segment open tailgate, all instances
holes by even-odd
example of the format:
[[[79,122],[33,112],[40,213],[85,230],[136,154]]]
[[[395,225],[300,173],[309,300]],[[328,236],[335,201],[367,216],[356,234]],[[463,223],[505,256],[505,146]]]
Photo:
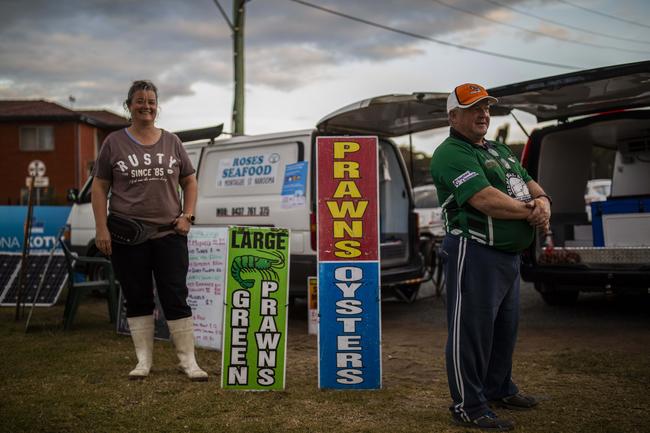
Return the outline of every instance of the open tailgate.
[[[489,94],[498,98],[500,102],[494,107],[507,111],[515,108],[535,115],[538,121],[546,121],[596,113],[650,106],[650,61],[634,63],[598,68],[527,81],[488,89]]]

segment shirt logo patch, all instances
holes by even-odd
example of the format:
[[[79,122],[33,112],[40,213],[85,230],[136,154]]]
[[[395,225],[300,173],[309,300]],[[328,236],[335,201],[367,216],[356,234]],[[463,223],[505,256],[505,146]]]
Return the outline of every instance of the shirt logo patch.
[[[506,173],[507,183],[507,189],[510,196],[520,201],[526,202],[532,199],[528,188],[526,184],[521,177],[515,174],[511,173]]]
[[[492,159],[489,159],[484,161],[484,166],[488,169],[492,169],[496,168],[499,165],[496,160]]]
[[[505,159],[501,158],[501,162],[505,168],[509,170],[511,167],[510,165]]]
[[[496,157],[500,156],[499,155],[499,154],[495,149],[491,148],[489,148],[488,151],[490,154]]]
[[[478,173],[469,171],[466,171],[456,178],[452,182],[456,188],[457,188],[464,183],[474,177],[478,175]]]

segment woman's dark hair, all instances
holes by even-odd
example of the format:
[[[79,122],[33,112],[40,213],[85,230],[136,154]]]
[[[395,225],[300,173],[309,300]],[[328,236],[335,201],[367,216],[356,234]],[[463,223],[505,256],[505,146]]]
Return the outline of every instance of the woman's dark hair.
[[[158,94],[157,87],[151,81],[147,80],[135,80],[129,89],[127,98],[124,102],[124,106],[128,113],[129,109],[128,108],[131,104],[134,93],[140,90],[144,90],[146,91],[150,90],[154,92],[156,96],[156,100],[158,100]]]

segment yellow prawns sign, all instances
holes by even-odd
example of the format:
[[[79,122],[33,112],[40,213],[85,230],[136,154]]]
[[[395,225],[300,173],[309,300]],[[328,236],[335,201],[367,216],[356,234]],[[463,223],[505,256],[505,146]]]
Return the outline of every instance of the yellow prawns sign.
[[[319,387],[339,389],[381,389],[381,361],[379,236],[378,137],[347,137],[318,137],[317,144],[318,307],[319,317]]]

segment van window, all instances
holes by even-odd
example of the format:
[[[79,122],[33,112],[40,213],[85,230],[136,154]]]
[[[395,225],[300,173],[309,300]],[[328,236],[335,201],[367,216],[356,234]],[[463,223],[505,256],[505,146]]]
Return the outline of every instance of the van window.
[[[276,144],[270,147],[266,141],[264,145],[223,149],[217,147],[205,149],[199,186],[203,196],[209,197],[226,196],[243,196],[267,194],[281,194],[283,184],[284,168],[287,164],[296,163],[300,154],[299,149],[302,143],[293,142]]]

